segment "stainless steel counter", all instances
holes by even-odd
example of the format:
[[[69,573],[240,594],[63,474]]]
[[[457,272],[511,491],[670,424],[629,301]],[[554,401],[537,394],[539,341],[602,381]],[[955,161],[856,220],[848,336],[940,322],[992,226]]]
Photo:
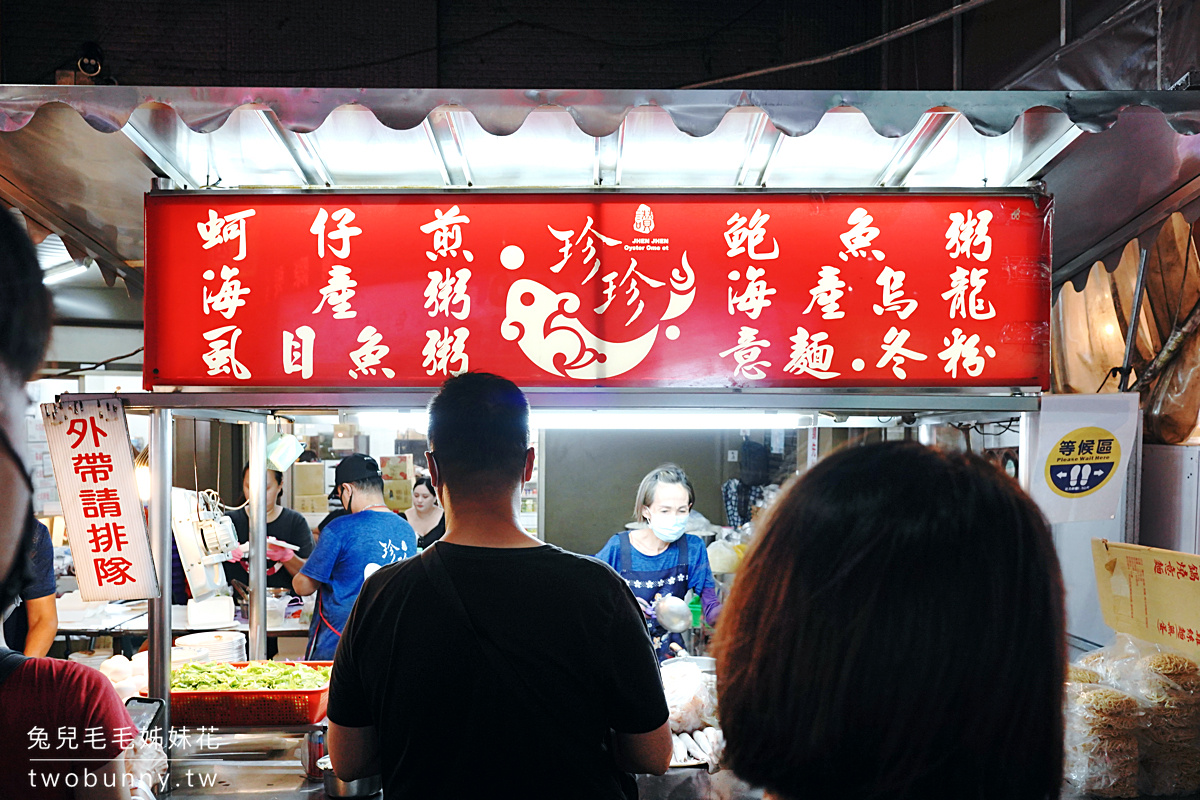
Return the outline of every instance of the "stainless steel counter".
[[[171,797],[208,797],[232,795],[249,800],[292,800],[296,798],[310,798],[317,800],[326,797],[320,781],[306,781],[299,760],[293,759],[250,761],[208,760],[203,759],[177,760],[173,763]]]
[[[258,733],[218,734],[206,740],[195,740],[178,749],[172,761],[171,794],[167,797],[207,797],[236,796],[245,800],[323,800],[325,796],[322,781],[307,781],[297,751],[304,739],[301,732],[264,732]],[[703,769],[673,769],[663,776],[638,776],[641,800],[761,800],[761,793],[738,780],[728,771],[709,776]]]
[[[236,796],[244,800],[322,800],[326,797],[321,781],[307,781],[296,751],[303,738],[295,733],[224,736],[215,741],[218,745],[209,758],[198,748],[192,747],[178,754],[173,763],[171,797],[209,797]],[[711,775],[701,769],[672,769],[664,776],[638,776],[640,800],[762,800],[762,791],[745,784],[727,770]],[[1084,796],[1065,786],[1061,800],[1087,800]],[[1200,800],[1199,794],[1175,800]]]
[[[321,781],[310,782],[303,777],[300,762],[294,759],[247,761],[177,760],[174,766],[171,797],[205,797],[236,796],[245,800],[324,800],[325,795]],[[751,789],[726,772],[710,776],[704,770],[694,769],[670,770],[665,776],[639,776],[640,800],[760,800],[762,791]]]

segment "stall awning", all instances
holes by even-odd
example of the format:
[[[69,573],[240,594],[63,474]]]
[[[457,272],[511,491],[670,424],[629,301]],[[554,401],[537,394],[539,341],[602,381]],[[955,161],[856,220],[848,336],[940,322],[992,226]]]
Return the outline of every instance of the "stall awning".
[[[312,188],[477,190],[481,189],[827,191],[881,188],[926,191],[1024,186],[1040,179],[1055,197],[1055,283],[1077,276],[1200,194],[1200,97],[1187,92],[1043,92],[621,91],[405,90],[0,86],[0,197],[136,287],[143,258],[142,197],[155,177],[170,177],[179,188]]]

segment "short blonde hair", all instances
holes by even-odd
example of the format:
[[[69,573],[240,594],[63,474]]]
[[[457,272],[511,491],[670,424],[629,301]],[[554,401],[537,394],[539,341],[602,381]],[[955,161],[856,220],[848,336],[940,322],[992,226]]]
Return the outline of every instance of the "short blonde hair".
[[[664,463],[649,472],[642,480],[637,491],[633,513],[633,522],[642,522],[642,509],[652,504],[655,491],[660,483],[682,485],[687,489],[689,509],[694,504],[695,494],[693,486],[683,469],[674,463]]]

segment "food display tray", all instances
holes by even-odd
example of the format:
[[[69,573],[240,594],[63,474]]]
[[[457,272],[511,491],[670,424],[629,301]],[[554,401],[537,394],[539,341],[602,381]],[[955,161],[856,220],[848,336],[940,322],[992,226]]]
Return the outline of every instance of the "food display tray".
[[[204,691],[172,690],[171,695],[171,723],[173,727],[261,727],[314,724],[325,718],[328,700],[328,684],[320,688],[303,690],[277,690],[271,689]],[[305,661],[300,663],[315,668],[331,666],[332,661]],[[233,667],[245,667],[251,662],[230,662]]]

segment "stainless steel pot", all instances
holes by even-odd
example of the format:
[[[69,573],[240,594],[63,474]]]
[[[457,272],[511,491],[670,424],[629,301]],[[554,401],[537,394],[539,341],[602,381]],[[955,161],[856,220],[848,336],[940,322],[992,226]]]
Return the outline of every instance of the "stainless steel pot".
[[[323,770],[324,787],[326,796],[332,798],[358,798],[374,796],[382,791],[382,781],[380,775],[374,775],[352,781],[344,781],[338,778],[331,767],[329,756],[320,759],[317,763]]]

